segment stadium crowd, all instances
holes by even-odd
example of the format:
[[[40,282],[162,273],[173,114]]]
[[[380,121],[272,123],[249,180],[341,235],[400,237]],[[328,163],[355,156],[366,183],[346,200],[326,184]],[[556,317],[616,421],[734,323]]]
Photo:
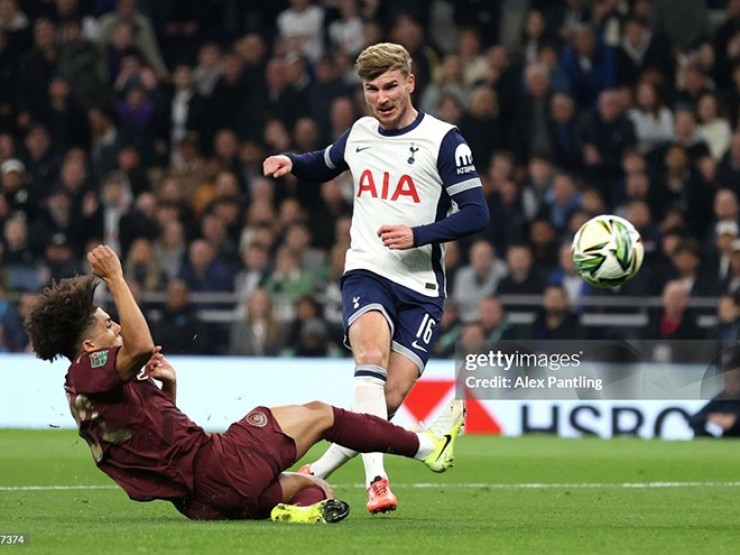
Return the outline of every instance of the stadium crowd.
[[[449,244],[446,257],[450,287],[436,355],[450,356],[457,339],[471,346],[506,338],[582,338],[615,333],[613,328],[583,325],[590,295],[662,299],[643,327],[622,329],[645,338],[701,338],[711,331],[699,326],[689,305],[692,298],[718,299],[716,332],[726,339],[738,339],[740,311],[740,0],[251,0],[0,0],[0,352],[29,350],[22,322],[39,291],[53,280],[88,271],[82,254],[101,241],[114,247],[124,262],[125,273],[152,323],[154,339],[169,353],[325,356],[342,356],[340,283],[352,208],[352,181],[344,176],[322,184],[302,183],[290,176],[276,180],[262,176],[262,161],[272,153],[322,149],[363,114],[362,94],[352,61],[365,45],[387,40],[403,44],[413,55],[417,86],[413,101],[423,110],[458,125],[470,145],[491,212],[489,229],[467,241]],[[618,213],[634,223],[644,240],[647,262],[637,277],[617,291],[592,291],[574,272],[569,249],[571,236],[585,220],[600,213]],[[521,295],[536,299],[533,318],[524,323],[508,317]],[[619,309],[642,314],[646,307],[625,303]]]

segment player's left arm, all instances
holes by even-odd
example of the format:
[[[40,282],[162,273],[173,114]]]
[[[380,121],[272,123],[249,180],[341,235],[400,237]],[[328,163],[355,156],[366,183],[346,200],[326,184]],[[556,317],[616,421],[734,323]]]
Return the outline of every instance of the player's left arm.
[[[458,211],[437,222],[419,226],[412,228],[413,236],[413,246],[417,247],[432,243],[452,241],[483,231],[489,223],[490,215],[482,189],[481,182],[472,160],[472,153],[458,129],[454,128],[446,135],[441,144],[438,159],[438,170],[447,194],[458,205]]]
[[[176,372],[174,366],[161,354],[161,346],[156,346],[155,352],[145,366],[145,370],[148,377],[154,378],[162,383],[162,391],[172,402],[176,404],[176,391],[177,387],[176,378]]]

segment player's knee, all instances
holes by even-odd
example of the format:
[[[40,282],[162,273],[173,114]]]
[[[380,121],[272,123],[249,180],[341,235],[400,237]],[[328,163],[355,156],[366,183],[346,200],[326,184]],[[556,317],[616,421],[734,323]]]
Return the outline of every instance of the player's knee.
[[[314,401],[307,403],[303,406],[311,410],[314,415],[318,420],[325,421],[330,425],[333,420],[333,410],[332,406],[324,402],[320,401]]]
[[[387,351],[381,348],[375,347],[369,347],[354,352],[357,364],[372,365],[387,368],[389,355]]]

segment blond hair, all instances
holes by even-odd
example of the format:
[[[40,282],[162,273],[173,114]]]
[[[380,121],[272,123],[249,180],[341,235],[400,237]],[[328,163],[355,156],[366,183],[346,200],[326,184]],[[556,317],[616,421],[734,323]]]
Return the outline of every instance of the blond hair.
[[[364,81],[370,81],[375,79],[386,72],[397,69],[402,71],[407,76],[411,74],[411,68],[412,60],[410,54],[403,46],[393,43],[377,43],[366,48],[361,52],[356,61],[355,66],[359,76]]]

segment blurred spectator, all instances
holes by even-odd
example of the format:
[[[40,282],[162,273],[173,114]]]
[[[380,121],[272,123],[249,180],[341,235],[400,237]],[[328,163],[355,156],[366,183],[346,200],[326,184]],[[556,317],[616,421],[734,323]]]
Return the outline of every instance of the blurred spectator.
[[[178,278],[169,282],[166,291],[166,303],[161,312],[153,315],[151,323],[152,336],[157,344],[162,346],[162,351],[179,355],[184,354],[214,354],[213,342],[209,340],[207,329],[199,320],[194,307],[190,302],[189,291],[186,283]]]
[[[720,187],[731,188],[737,193],[740,192],[740,131],[734,133],[728,151],[722,159],[719,165],[717,179],[719,183]]]
[[[719,296],[717,304],[717,313],[718,323],[716,329],[716,336],[722,343],[725,348],[729,347],[734,349],[740,336],[740,293],[731,294],[725,293]]]
[[[211,244],[215,251],[217,258],[224,262],[233,274],[239,266],[238,244],[229,236],[226,224],[216,213],[205,213],[201,219],[200,232],[200,236]]]
[[[580,168],[582,164],[582,155],[577,135],[577,113],[574,101],[569,95],[558,93],[551,98],[550,115],[551,113],[550,132],[553,144],[554,160],[558,166],[568,171],[574,171]]]
[[[468,98],[470,94],[470,87],[464,82],[464,65],[461,58],[458,54],[453,53],[445,56],[435,74],[431,83],[425,88],[421,98],[420,109],[423,111],[439,117],[439,106],[443,97],[451,95],[456,98],[460,106],[468,105]]]
[[[725,279],[725,292],[732,294],[734,294],[740,291],[740,240],[735,239],[732,244],[732,255],[730,259],[730,263],[729,272]]]
[[[30,21],[24,12],[20,9],[16,0],[3,0],[0,3],[0,31],[4,32],[7,38],[9,50],[13,55],[16,60],[19,54],[27,50],[31,43],[31,36]]]
[[[173,86],[169,96],[167,104],[170,108],[166,113],[162,114],[161,131],[161,136],[165,137],[171,148],[170,154],[171,158],[177,155],[177,147],[188,132],[197,132],[205,128],[207,111],[207,99],[196,92],[193,80],[193,73],[191,67],[185,64],[179,64],[175,67],[172,77]]]
[[[294,349],[292,355],[299,357],[320,357],[337,356],[337,348],[330,341],[326,322],[323,319],[315,318],[305,322],[301,328],[298,344]]]
[[[103,50],[106,60],[108,71],[108,79],[111,84],[120,84],[121,82],[130,78],[131,74],[128,69],[132,66],[132,61],[136,61],[137,68],[143,57],[142,53],[135,47],[135,28],[131,23],[125,22],[121,22],[114,29],[110,40]]]
[[[740,366],[737,354],[733,353],[729,362],[723,365],[723,390],[714,397],[698,412],[689,418],[689,424],[694,431],[696,437],[740,437]]]
[[[414,101],[418,102],[418,97],[421,91],[430,83],[432,75],[439,62],[437,54],[433,46],[429,44],[425,29],[419,21],[407,12],[401,11],[395,19],[389,37],[393,42],[398,43],[405,47],[411,55],[412,61],[412,70],[416,78],[416,90],[413,94]]]
[[[328,27],[328,36],[330,43],[333,48],[342,50],[352,57],[356,57],[366,45],[363,32],[363,22],[359,13],[359,9],[358,0],[338,0],[338,9],[340,14],[340,18],[330,23]]]
[[[515,182],[507,179],[498,186],[498,190],[486,196],[491,216],[487,230],[480,234],[498,246],[501,250],[505,250],[509,245],[522,241],[524,237],[524,230],[526,226],[526,221],[523,211],[519,188]]]
[[[704,334],[697,324],[694,312],[688,307],[689,301],[689,293],[686,287],[681,281],[673,280],[665,284],[661,298],[662,306],[660,310],[651,312],[647,326],[639,335],[644,339],[681,340],[703,339]]]
[[[143,238],[153,241],[160,235],[160,226],[157,220],[157,199],[151,192],[143,192],[137,196],[132,207],[127,211],[121,215],[119,222],[119,239],[121,246],[121,251],[125,257],[132,241],[137,238]]]
[[[591,286],[585,281],[581,277],[577,272],[574,265],[570,242],[563,242],[559,248],[559,266],[551,272],[547,279],[547,284],[557,285],[563,288],[568,298],[569,305],[577,312],[581,310],[582,306],[582,299],[591,293]]]
[[[594,106],[602,92],[616,86],[616,63],[614,51],[604,43],[591,26],[582,25],[576,29],[570,45],[565,47],[562,58],[562,67],[572,87],[574,99],[579,107],[584,108]]]
[[[506,252],[506,261],[509,271],[508,275],[502,279],[497,288],[497,295],[516,295],[539,294],[543,291],[544,283],[536,267],[533,266],[532,252],[526,244],[514,244],[509,246]]]
[[[309,228],[313,239],[313,243],[316,248],[328,249],[334,244],[334,233],[335,223],[340,217],[352,214],[352,205],[343,197],[342,184],[338,179],[333,179],[322,184],[320,190],[321,202],[310,214]]]
[[[222,60],[222,72],[214,87],[208,103],[208,133],[210,137],[216,130],[224,128],[236,129],[239,122],[239,115],[245,99],[249,97],[250,85],[244,74],[244,64],[242,60],[236,53],[226,52]],[[254,115],[260,118],[264,117],[264,113]],[[260,106],[253,99],[252,106]]]
[[[293,300],[290,304],[290,315],[288,310],[283,309],[284,332],[285,336],[283,342],[287,349],[295,349],[301,339],[301,334],[304,327],[309,321],[314,321],[323,317],[322,306],[316,299],[309,295],[303,295]],[[274,296],[272,300],[277,300]],[[285,299],[279,299],[281,302]]]
[[[184,261],[187,252],[185,234],[182,223],[177,220],[170,220],[164,226],[161,234],[156,240],[153,245],[153,249],[154,255],[159,262],[165,277],[167,281],[174,279],[179,273]]]
[[[478,323],[482,326],[486,341],[487,346],[494,347],[498,341],[518,339],[518,333],[509,321],[507,314],[499,299],[496,297],[489,296],[484,298],[481,302],[478,313]]]
[[[108,80],[108,73],[105,60],[97,48],[85,39],[82,32],[82,23],[78,20],[72,20],[65,24],[63,30],[63,40],[58,62],[59,72],[67,79],[76,100],[84,108],[99,105],[107,101],[109,97]]]
[[[24,350],[25,346],[22,321],[14,305],[8,298],[4,287],[0,282],[0,352],[20,352]]]
[[[489,66],[485,57],[482,53],[481,38],[480,34],[475,28],[469,27],[461,30],[458,36],[456,53],[461,57],[464,85],[468,87],[472,87],[486,80],[489,75]]]
[[[266,282],[265,287],[270,294],[280,296],[286,299],[294,300],[302,295],[309,295],[314,292],[315,284],[315,278],[301,263],[296,253],[286,246],[278,248],[275,259],[275,266],[274,270]]]
[[[206,239],[196,239],[189,245],[187,258],[181,269],[178,277],[185,283],[190,291],[197,292],[228,292],[233,291],[233,277],[229,268],[225,262],[217,257],[216,249]]]
[[[557,231],[563,231],[566,227],[571,216],[574,212],[580,208],[582,201],[582,197],[577,188],[573,177],[569,174],[561,172],[555,175],[552,186],[545,194],[544,198],[544,202],[540,210],[539,217],[546,217]]]
[[[673,141],[674,137],[674,126],[672,113],[663,103],[654,85],[647,81],[642,81],[636,86],[635,101],[635,107],[628,110],[628,116],[633,123],[639,151],[645,153]]]
[[[18,303],[17,311],[19,316],[19,325],[17,339],[18,352],[32,352],[32,346],[24,325],[25,321],[38,298],[39,294],[33,291],[23,291],[20,295],[20,299]]]
[[[57,67],[59,53],[55,38],[56,29],[53,23],[46,19],[39,19],[33,25],[33,47],[23,52],[18,67],[18,117],[20,125],[27,125],[33,120],[37,120],[45,111],[49,86]]]
[[[618,84],[630,87],[635,86],[647,70],[655,70],[658,74],[662,75],[667,83],[673,84],[674,64],[671,55],[670,45],[665,43],[662,37],[653,32],[645,20],[636,16],[630,16],[625,19],[622,38],[617,55],[617,66]]]
[[[461,268],[456,274],[454,288],[451,295],[452,299],[458,306],[461,320],[465,322],[470,322],[476,319],[478,312],[478,307],[483,297],[494,295],[501,280],[509,273],[506,264],[501,260],[497,259],[493,245],[485,240],[478,240],[471,245],[470,252],[470,265]]]
[[[472,152],[473,158],[482,170],[484,162],[489,160],[494,151],[501,145],[501,129],[498,119],[498,107],[495,94],[491,88],[485,85],[481,85],[474,88],[470,93],[469,104],[459,124],[460,130],[468,139],[468,144]]]
[[[195,89],[198,94],[206,98],[210,97],[214,89],[216,84],[222,73],[222,69],[221,58],[222,54],[221,49],[218,44],[209,42],[202,45],[198,54],[198,63],[193,70],[193,81],[195,85]]]
[[[121,256],[123,251],[120,239],[120,223],[122,218],[129,210],[133,201],[133,197],[128,179],[119,172],[111,172],[104,179],[101,185],[101,202],[103,209],[104,232],[103,241]]]
[[[715,32],[713,40],[714,50],[716,57],[716,66],[715,77],[721,87],[729,86],[731,82],[731,76],[733,71],[732,66],[733,62],[737,62],[740,57],[740,52],[738,52],[738,40],[740,29],[740,0],[727,0],[726,19]]]
[[[715,228],[713,236],[714,249],[709,251],[705,260],[706,271],[707,275],[713,278],[723,285],[723,290],[730,273],[730,269],[733,252],[733,244],[740,233],[740,229],[737,222],[732,220],[721,220],[715,224]]]
[[[527,172],[527,176],[522,187],[521,198],[522,210],[527,220],[533,219],[539,211],[543,204],[545,195],[552,185],[555,174],[552,162],[550,158],[544,155],[539,154],[535,154],[528,160]]]
[[[549,156],[554,153],[554,147],[549,128],[550,89],[549,72],[547,67],[539,63],[532,63],[525,69],[525,89],[518,102],[516,119],[517,123],[513,130],[512,137],[517,155],[517,162],[522,165],[535,153]]]
[[[550,284],[544,290],[542,301],[542,307],[538,312],[535,320],[531,326],[527,336],[532,339],[543,340],[573,340],[585,338],[585,333],[576,314],[571,312],[567,294],[563,286]]]
[[[284,51],[299,52],[306,56],[312,62],[317,62],[323,54],[324,40],[324,8],[311,4],[310,0],[289,0],[290,7],[279,14],[277,21],[277,28],[284,43],[282,46]]]
[[[59,162],[52,152],[49,131],[44,125],[36,124],[28,129],[24,143],[26,154],[23,161],[27,171],[29,182],[29,187],[38,205],[47,195],[51,189],[52,184],[58,180]]]
[[[586,179],[599,186],[606,195],[610,189],[621,177],[621,160],[625,151],[636,144],[636,138],[633,124],[625,114],[618,92],[614,90],[607,90],[599,94],[597,107],[583,116],[579,123],[578,132],[578,137],[582,147],[582,153],[586,171],[585,175]]]
[[[26,169],[23,163],[17,159],[10,159],[0,164],[0,191],[3,196],[9,212],[18,212],[24,214],[31,222],[36,217],[37,209],[36,200],[29,189],[26,177]]]
[[[537,218],[531,222],[529,228],[528,241],[532,249],[534,260],[534,264],[545,274],[551,271],[558,265],[558,255],[557,234],[555,229],[549,220],[542,218]]]
[[[13,267],[18,266],[31,267],[34,263],[36,258],[29,241],[28,223],[27,219],[23,213],[15,213],[5,220],[3,227],[3,234],[0,238],[0,267],[7,272],[12,271]]]
[[[522,58],[526,65],[536,62],[538,58],[538,53],[540,48],[548,38],[548,34],[547,23],[542,12],[536,9],[531,9],[526,13],[522,28],[521,41]]]
[[[43,253],[45,266],[49,269],[49,282],[43,285],[49,285],[54,282],[80,274],[83,272],[78,251],[71,243],[69,237],[63,233],[55,233],[51,237],[49,242],[45,244]]]
[[[699,272],[701,261],[698,244],[694,241],[688,240],[679,242],[671,253],[671,262],[674,268],[674,274],[673,279],[680,282],[686,289],[691,296],[700,297],[717,295],[720,291],[718,282],[713,276]]]
[[[695,116],[692,110],[685,108],[678,108],[675,112],[674,117],[675,135],[676,139],[675,143],[685,148],[690,160],[694,161],[705,155],[710,153],[709,148],[700,130],[697,128]],[[659,150],[657,155],[664,156],[665,150]]]
[[[151,65],[160,77],[166,77],[168,72],[161,55],[153,27],[149,18],[138,11],[137,0],[117,0],[115,11],[102,16],[99,21],[100,25],[100,31],[99,38],[101,46],[106,46],[111,40],[115,29],[123,23],[128,23],[136,30],[134,43],[137,49],[142,53],[147,64]]]
[[[164,275],[160,267],[159,261],[155,255],[150,241],[144,238],[138,238],[133,241],[124,262],[123,267],[125,279],[129,282],[136,282],[142,293],[149,292],[157,292],[164,289]]]
[[[326,256],[325,252],[312,246],[312,239],[307,226],[301,223],[293,223],[285,231],[283,244],[295,255],[301,267],[314,274],[317,278],[326,276],[320,276],[322,270],[325,262]]]
[[[653,27],[657,34],[667,37],[670,42],[683,50],[696,45],[705,36],[708,26],[708,12],[706,3],[692,0],[651,0]]]
[[[699,123],[698,129],[707,142],[711,154],[715,160],[720,160],[727,151],[731,140],[732,130],[728,121],[720,107],[720,101],[718,96],[714,93],[704,93],[699,98],[697,108],[697,114]]]
[[[272,303],[269,295],[264,288],[256,288],[247,296],[243,297],[244,311],[244,316],[231,325],[230,333],[229,354],[234,355],[261,356],[273,356],[278,354],[283,347],[281,327],[272,312]]]
[[[100,179],[109,171],[115,167],[117,155],[121,147],[121,140],[111,114],[108,110],[98,107],[94,107],[87,110],[87,117],[90,131],[91,143],[90,154],[93,179]]]
[[[480,322],[474,321],[464,325],[460,333],[457,351],[459,357],[469,354],[477,354],[484,353],[489,347],[486,341],[485,332]]]
[[[249,298],[253,291],[264,286],[270,272],[270,259],[268,250],[259,243],[253,242],[241,251],[242,268],[237,273],[235,279],[235,291],[238,298],[244,300]]]

